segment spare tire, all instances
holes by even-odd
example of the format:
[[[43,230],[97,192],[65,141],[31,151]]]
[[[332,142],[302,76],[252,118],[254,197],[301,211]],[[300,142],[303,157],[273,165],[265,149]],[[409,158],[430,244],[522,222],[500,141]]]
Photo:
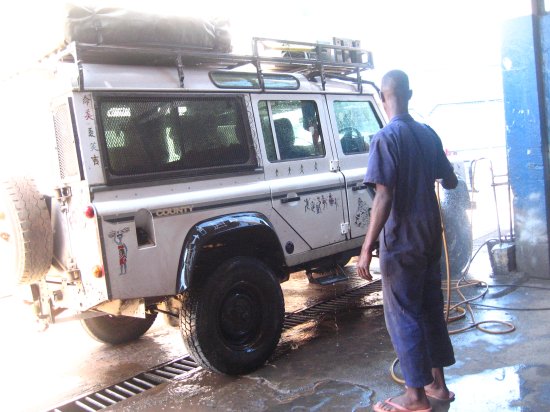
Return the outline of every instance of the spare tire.
[[[108,314],[104,316],[89,318],[81,320],[81,324],[87,333],[96,340],[101,342],[115,345],[130,342],[139,338],[149,330],[155,321],[157,313],[147,314],[145,318],[141,318],[125,316],[116,316]]]
[[[443,194],[441,202],[441,209],[445,230],[446,240],[449,256],[449,265],[452,279],[460,279],[469,263],[472,256],[473,242],[473,237],[471,224],[467,213],[470,206],[471,208],[468,190],[466,184],[463,180],[459,180],[457,187],[455,189],[447,190],[443,189]],[[445,251],[442,249],[441,264],[441,272],[445,278],[447,275],[447,268],[446,264]]]
[[[10,276],[13,284],[27,284],[36,283],[47,273],[51,266],[53,251],[53,235],[50,216],[45,199],[39,192],[33,180],[25,177],[21,177],[2,182],[0,188],[0,265],[1,275]]]

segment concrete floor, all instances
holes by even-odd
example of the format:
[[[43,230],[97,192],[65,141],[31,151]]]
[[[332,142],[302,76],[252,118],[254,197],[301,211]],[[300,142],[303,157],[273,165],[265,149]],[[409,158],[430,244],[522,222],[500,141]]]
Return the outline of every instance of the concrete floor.
[[[185,410],[190,411],[370,411],[375,402],[400,393],[403,388],[392,380],[388,370],[395,356],[387,334],[381,309],[367,309],[366,305],[380,302],[379,294],[343,311],[331,314],[319,322],[310,322],[285,332],[276,355],[262,369],[242,377],[221,376],[204,370],[194,371],[190,377],[173,380],[116,405],[110,410],[135,411]],[[47,332],[39,334],[28,329],[13,330],[21,325],[21,319],[15,317],[8,300],[0,301],[5,331],[12,330],[14,339],[4,339],[0,344],[0,362],[4,373],[0,375],[1,409],[13,411],[42,411],[86,393],[108,386],[159,364],[182,356],[185,352],[178,330],[164,326],[160,318],[147,334],[136,342],[115,347],[104,345],[89,339],[76,323],[54,325]],[[475,320],[499,320],[512,322],[517,329],[513,333],[496,335],[474,329],[452,336],[458,363],[446,370],[449,386],[458,395],[452,404],[433,402],[433,412],[446,411],[550,411],[550,358],[547,353],[550,342],[549,311],[488,310],[474,307]],[[519,273],[492,278],[488,255],[484,247],[473,262],[469,276],[493,284],[518,284],[522,287],[492,287],[481,304],[523,309],[549,307],[550,280],[531,278]],[[349,288],[349,281],[329,286],[310,285],[303,273],[296,273],[283,285],[287,311],[294,311]],[[451,323],[451,330],[467,326],[469,319]],[[481,293],[475,287],[464,291],[469,297]]]
[[[387,334],[381,310],[356,308],[331,316],[317,324],[311,323],[285,333],[281,344],[290,349],[255,373],[240,377],[222,376],[202,370],[194,373],[191,378],[173,381],[119,404],[113,409],[127,411],[187,410],[194,411],[222,410],[227,411],[370,411],[375,402],[400,393],[404,388],[391,379],[388,369],[395,356]],[[446,370],[449,386],[457,394],[454,403],[432,402],[433,412],[450,411],[470,412],[505,411],[550,411],[550,357],[547,352],[550,342],[549,311],[486,310],[475,307],[474,313],[477,320],[499,320],[513,323],[517,330],[507,334],[491,334],[474,329],[452,336],[458,363]],[[475,302],[502,307],[527,309],[549,307],[550,281],[530,278],[518,273],[492,278],[487,253],[482,250],[470,271],[470,276],[494,284],[520,284],[527,287],[492,287],[484,300]],[[469,320],[462,320],[451,324],[451,329],[457,329],[467,325]],[[464,292],[469,296],[476,296],[481,290],[472,288]],[[304,282],[303,275],[296,274],[294,282]],[[503,326],[485,324],[490,330],[497,330]],[[286,295],[292,295],[293,286],[292,281]]]

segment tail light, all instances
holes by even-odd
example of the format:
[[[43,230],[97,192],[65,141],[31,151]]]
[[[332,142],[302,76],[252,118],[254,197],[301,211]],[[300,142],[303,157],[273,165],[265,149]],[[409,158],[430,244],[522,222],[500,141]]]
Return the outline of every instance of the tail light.
[[[92,268],[92,273],[94,277],[99,278],[103,277],[103,270],[102,266],[98,265],[97,265]]]
[[[86,217],[90,219],[94,218],[95,214],[95,212],[92,206],[88,206],[85,210],[84,213]]]

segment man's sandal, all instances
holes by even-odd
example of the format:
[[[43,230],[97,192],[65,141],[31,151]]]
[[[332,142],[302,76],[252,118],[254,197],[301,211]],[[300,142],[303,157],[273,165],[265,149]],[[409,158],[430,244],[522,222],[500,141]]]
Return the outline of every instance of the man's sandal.
[[[454,392],[450,391],[449,392],[449,396],[446,398],[439,397],[427,390],[425,390],[426,396],[433,399],[440,401],[447,402],[452,402],[455,400],[455,396]]]
[[[411,410],[395,403],[391,401],[394,398],[389,398],[384,401],[376,403],[373,408],[374,412],[432,412],[432,408],[430,407],[426,409]],[[384,405],[388,405],[393,408],[389,410],[388,409],[384,409]]]

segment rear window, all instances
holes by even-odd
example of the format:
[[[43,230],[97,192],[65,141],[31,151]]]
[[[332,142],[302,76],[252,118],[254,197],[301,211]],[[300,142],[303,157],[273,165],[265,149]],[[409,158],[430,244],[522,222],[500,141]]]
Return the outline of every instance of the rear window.
[[[228,169],[256,167],[256,163],[245,127],[243,105],[238,97],[220,97],[172,99],[144,97],[140,98],[99,97],[99,108],[101,119],[103,144],[107,159],[109,177],[114,180],[124,177],[164,174],[184,174],[215,173]]]

